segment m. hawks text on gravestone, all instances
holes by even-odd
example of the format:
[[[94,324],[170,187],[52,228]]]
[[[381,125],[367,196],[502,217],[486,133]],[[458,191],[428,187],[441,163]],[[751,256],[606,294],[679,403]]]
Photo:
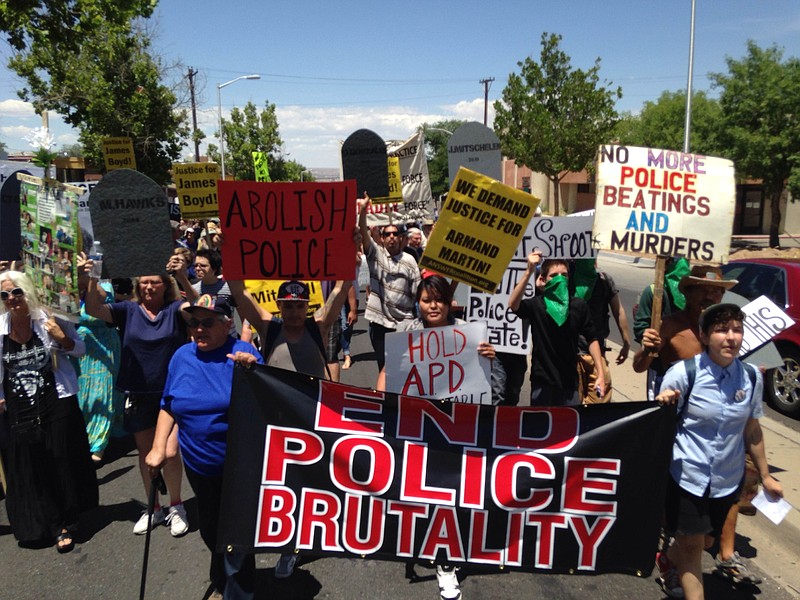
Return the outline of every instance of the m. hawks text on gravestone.
[[[219,181],[219,201],[221,225],[225,233],[226,250],[223,254],[223,270],[228,279],[271,279],[344,280],[355,277],[354,267],[355,245],[353,238],[354,225],[356,221],[356,196],[355,181],[323,182],[263,183],[248,181]]]
[[[389,177],[385,142],[379,135],[369,129],[360,129],[350,135],[344,142],[341,149],[342,168],[344,180],[355,180],[357,184],[357,191],[359,195],[367,194],[371,197],[386,197],[390,196],[389,183]]]
[[[100,241],[104,249],[103,267],[104,276],[126,278],[162,273],[173,249],[172,233],[169,218],[168,200],[163,189],[151,179],[143,174],[129,169],[117,169],[104,176],[91,193],[89,204],[95,239]]]

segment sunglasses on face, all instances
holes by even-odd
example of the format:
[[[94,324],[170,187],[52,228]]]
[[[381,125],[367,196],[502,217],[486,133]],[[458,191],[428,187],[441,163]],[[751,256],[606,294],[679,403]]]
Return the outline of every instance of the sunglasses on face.
[[[386,238],[387,237],[399,237],[399,235],[400,235],[398,231],[385,231],[383,232],[382,233],[382,237]]]
[[[199,319],[193,317],[187,321],[189,328],[196,328],[201,325],[206,329],[213,327],[215,323],[219,320],[217,317],[210,317]]]
[[[9,291],[0,291],[0,297],[3,301],[8,301],[11,297],[20,298],[25,296],[25,293],[23,289],[19,287],[15,287]]]
[[[193,265],[195,269],[209,269],[210,267],[211,266],[206,264],[200,263],[196,263]]]

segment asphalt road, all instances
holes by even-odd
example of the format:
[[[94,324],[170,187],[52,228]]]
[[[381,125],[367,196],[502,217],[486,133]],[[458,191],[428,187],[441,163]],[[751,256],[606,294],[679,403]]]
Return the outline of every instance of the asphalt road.
[[[11,534],[3,501],[0,505],[0,599],[35,600],[45,598],[75,600],[139,598],[144,537],[132,535],[132,528],[141,511],[144,496],[136,465],[137,454],[130,440],[118,439],[108,449],[105,463],[98,471],[101,507],[84,516],[74,552],[59,556],[52,546],[38,549],[20,548]],[[432,600],[439,597],[434,572],[428,565],[416,565],[410,572],[403,563],[356,559],[322,558],[301,562],[292,578],[280,581],[273,578],[274,554],[258,556],[257,598],[307,599]],[[645,600],[665,598],[654,579],[657,573],[643,573],[641,577],[622,575],[554,575],[513,572],[479,573],[465,568],[460,571],[464,600],[535,598],[618,600],[632,598]],[[208,554],[197,532],[194,499],[187,483],[183,491],[190,520],[190,533],[175,540],[163,526],[152,532],[146,598],[167,600],[200,599],[208,595]],[[794,598],[768,578],[758,587],[737,589],[710,574],[714,563],[709,555],[704,556],[706,596],[709,600],[753,600],[757,598],[788,600]],[[343,372],[343,382],[370,387],[377,374],[363,316],[357,325],[353,342],[354,368]],[[747,539],[739,539],[739,550],[746,558],[756,552]],[[623,269],[614,268],[614,277],[628,285]]]

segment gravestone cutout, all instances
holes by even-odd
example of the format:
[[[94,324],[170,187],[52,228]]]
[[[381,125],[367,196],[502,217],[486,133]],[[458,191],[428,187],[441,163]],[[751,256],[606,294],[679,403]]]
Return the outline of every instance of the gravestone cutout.
[[[376,133],[367,129],[360,129],[349,136],[342,145],[341,152],[343,175],[344,181],[352,179],[357,182],[357,192],[360,197],[365,193],[377,198],[389,196],[389,176],[385,141]]]
[[[143,174],[129,169],[117,169],[104,176],[91,193],[89,204],[95,240],[99,240],[104,250],[103,277],[126,278],[164,273],[167,262],[173,250],[171,226],[169,222],[169,202],[163,189],[151,179]]]

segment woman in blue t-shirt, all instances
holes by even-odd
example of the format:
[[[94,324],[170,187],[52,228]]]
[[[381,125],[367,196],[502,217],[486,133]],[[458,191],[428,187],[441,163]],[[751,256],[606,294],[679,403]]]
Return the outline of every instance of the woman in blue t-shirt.
[[[177,285],[172,277],[166,274],[140,276],[134,280],[133,300],[105,304],[105,290],[100,287],[98,279],[90,279],[85,300],[86,313],[120,328],[122,339],[122,348],[119,374],[116,385],[125,395],[125,411],[123,419],[125,430],[133,434],[139,455],[139,466],[147,497],[150,491],[151,479],[144,459],[152,446],[169,362],[176,350],[187,341],[186,327],[179,311],[189,303],[181,301]],[[151,528],[166,522],[175,538],[188,532],[186,515],[181,499],[182,467],[178,449],[177,439],[174,435],[169,444],[171,458],[167,460],[162,473],[171,499],[166,514],[157,499],[156,509],[149,523]],[[133,528],[134,533],[140,535],[148,531],[148,517],[145,511]],[[87,260],[86,267],[91,270],[92,260]]]

